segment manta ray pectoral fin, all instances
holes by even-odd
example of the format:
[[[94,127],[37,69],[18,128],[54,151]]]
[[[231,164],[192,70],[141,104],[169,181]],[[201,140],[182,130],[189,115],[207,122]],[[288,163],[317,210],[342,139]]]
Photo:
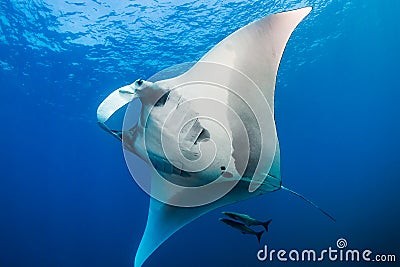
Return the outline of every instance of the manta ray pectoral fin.
[[[135,266],[141,266],[152,253],[165,241],[174,233],[184,226],[202,215],[210,211],[223,206],[237,202],[237,198],[246,199],[256,196],[256,194],[247,192],[246,196],[243,196],[242,191],[247,189],[247,183],[244,187],[239,185],[230,194],[214,202],[207,205],[196,207],[178,207],[165,204],[151,197],[146,227],[140,244],[135,257]]]
[[[153,198],[150,199],[150,203],[147,222],[145,230],[135,258],[135,266],[141,266],[152,253],[165,241],[174,233],[187,224],[204,214],[217,208],[231,204],[276,190],[280,188],[281,183],[279,167],[280,159],[280,151],[278,142],[271,170],[276,176],[267,178],[259,189],[254,192],[248,192],[248,186],[249,182],[244,180],[239,182],[230,192],[221,198],[213,202],[206,205],[195,207],[182,207],[172,206],[161,202]],[[155,170],[151,170],[152,189],[157,190],[157,184],[153,184],[159,174]],[[179,198],[179,194],[173,196]]]
[[[163,203],[153,198],[150,199],[150,203],[147,222],[145,230],[135,258],[135,266],[141,266],[152,253],[166,240],[174,233],[185,225],[204,214],[223,205],[229,204],[235,202],[228,198],[225,197],[207,205],[195,207],[178,207]],[[152,170],[152,182],[158,179],[159,174],[154,170]],[[173,197],[179,198],[181,194],[177,193]],[[152,183],[152,190],[157,186]]]
[[[269,15],[246,26],[238,30],[227,37],[214,47],[199,60],[199,63],[204,62],[220,64],[240,72],[245,75],[256,84],[258,88],[262,91],[273,113],[274,111],[274,96],[276,77],[279,65],[285,48],[290,36],[299,23],[309,14],[312,9],[311,7],[306,7],[300,9]],[[201,64],[197,63],[188,71],[180,76],[170,79],[157,82],[163,87],[168,88],[172,88],[185,82],[206,80],[213,83],[213,77],[208,73],[204,76],[206,74]],[[218,81],[220,77],[215,78]]]

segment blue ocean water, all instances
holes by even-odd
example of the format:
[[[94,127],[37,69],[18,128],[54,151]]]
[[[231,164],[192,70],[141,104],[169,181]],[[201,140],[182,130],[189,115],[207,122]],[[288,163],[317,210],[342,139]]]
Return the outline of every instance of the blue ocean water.
[[[96,123],[96,107],[112,90],[140,78],[147,78],[165,68],[179,63],[195,61],[227,35],[253,21],[271,13],[312,5],[313,10],[294,32],[286,48],[279,70],[276,91],[276,119],[281,148],[281,166],[284,185],[304,194],[336,217],[335,224],[304,202],[284,191],[279,191],[211,212],[180,230],[159,248],[146,262],[146,266],[258,266],[273,265],[308,266],[312,263],[259,262],[255,254],[265,244],[274,249],[324,249],[330,246],[335,247],[337,238],[345,238],[350,248],[369,249],[376,253],[397,255],[397,263],[387,264],[396,267],[400,256],[400,197],[399,193],[400,183],[400,85],[398,77],[400,57],[400,25],[397,18],[400,2],[364,0],[310,1],[192,1],[101,1],[1,0],[0,6],[0,107],[2,130],[0,141],[1,152],[0,199],[0,266],[131,266],[145,226],[149,199],[133,181],[126,166],[120,143],[101,130]],[[223,209],[244,212],[258,218],[273,218],[270,228],[259,246],[253,236],[243,236],[217,221]],[[325,262],[324,265],[340,266],[348,263]]]

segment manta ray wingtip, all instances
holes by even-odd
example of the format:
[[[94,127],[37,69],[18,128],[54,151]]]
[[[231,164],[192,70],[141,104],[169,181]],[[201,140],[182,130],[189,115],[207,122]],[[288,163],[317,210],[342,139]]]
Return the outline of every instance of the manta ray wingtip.
[[[291,12],[304,13],[303,14],[303,16],[306,17],[313,9],[314,8],[310,6],[306,6],[308,7],[305,7],[297,9],[291,10],[293,11]],[[292,11],[287,11],[290,12]]]
[[[313,9],[314,8],[310,6],[306,6],[308,7],[299,8],[283,12],[282,13],[294,14],[298,13],[297,14],[301,15],[302,18],[303,16],[303,18],[307,16]]]
[[[309,6],[307,7],[302,8],[307,12],[308,15],[313,9],[313,7]]]

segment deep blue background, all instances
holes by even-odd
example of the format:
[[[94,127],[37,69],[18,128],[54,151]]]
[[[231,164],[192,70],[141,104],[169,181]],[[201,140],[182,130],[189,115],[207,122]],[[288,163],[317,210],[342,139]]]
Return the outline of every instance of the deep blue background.
[[[351,248],[370,249],[376,253],[396,254],[400,259],[400,155],[400,93],[399,70],[400,27],[397,11],[400,7],[399,1],[251,1],[181,1],[177,4],[166,1],[32,1],[0,0],[0,112],[1,116],[0,229],[0,266],[131,266],[146,222],[148,199],[131,178],[124,161],[121,145],[98,127],[95,120],[97,104],[111,91],[140,77],[146,78],[168,66],[188,61],[195,61],[228,34],[252,21],[271,13],[310,5],[315,9],[292,35],[282,60],[276,90],[276,118],[281,147],[283,184],[304,194],[334,215],[338,223],[333,223],[305,203],[286,192],[280,191],[212,212],[183,228],[159,248],[147,262],[147,266],[262,266],[273,263],[258,263],[256,253],[260,247],[252,236],[243,236],[217,221],[221,210],[236,210],[260,218],[274,218],[270,229],[261,242],[275,249],[323,249],[334,245],[339,237],[346,238]]]

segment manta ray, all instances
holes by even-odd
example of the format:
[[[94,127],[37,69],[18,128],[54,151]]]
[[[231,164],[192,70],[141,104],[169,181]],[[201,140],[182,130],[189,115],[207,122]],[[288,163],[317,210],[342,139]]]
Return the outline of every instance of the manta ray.
[[[134,266],[141,266],[156,249],[180,228],[204,214],[214,209],[281,189],[285,189],[304,198],[304,197],[282,186],[280,167],[280,149],[276,130],[274,112],[274,95],[277,72],[286,44],[297,25],[308,15],[312,8],[306,7],[300,9],[269,15],[238,30],[221,41],[207,53],[185,73],[169,79],[159,80],[153,82],[140,79],[113,92],[98,106],[97,115],[98,123],[105,130],[122,141],[127,164],[135,180],[150,196],[150,203],[146,228],[135,257]],[[141,103],[140,115],[128,106],[125,116],[125,121],[132,116],[139,116],[138,122],[133,126],[126,123],[121,131],[111,129],[105,124],[115,112],[135,99],[139,99]],[[136,161],[128,160],[132,155],[144,161],[150,167],[151,177],[138,177]]]

